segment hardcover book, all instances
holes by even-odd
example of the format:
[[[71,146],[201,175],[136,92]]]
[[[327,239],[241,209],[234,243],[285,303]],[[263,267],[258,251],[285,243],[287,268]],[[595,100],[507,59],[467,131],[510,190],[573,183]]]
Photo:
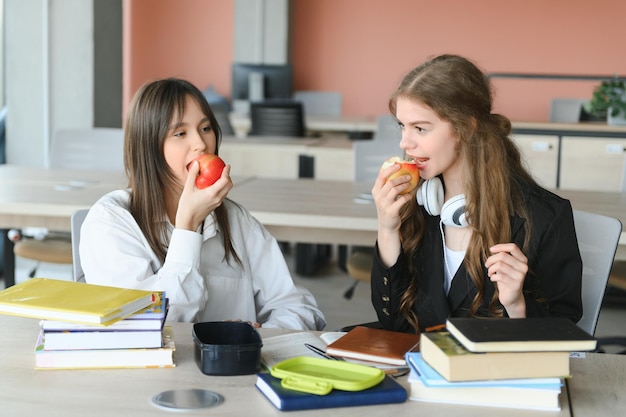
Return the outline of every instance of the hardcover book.
[[[416,334],[404,333],[372,328],[361,326],[357,326],[335,341],[326,347],[326,353],[332,356],[342,357],[387,364],[403,366],[406,365],[405,358],[405,354],[418,348],[420,336]]]
[[[175,344],[172,327],[165,326],[162,333],[162,348],[109,349],[60,350],[44,350],[45,336],[43,329],[40,333],[35,350],[35,369],[41,370],[46,369],[96,369],[119,368],[150,368],[175,367],[174,357]]]
[[[323,395],[312,394],[286,389],[281,386],[281,379],[273,377],[268,373],[258,373],[256,387],[277,409],[285,411],[339,407],[400,403],[407,400],[407,392],[404,387],[391,377],[387,376],[377,385],[371,388],[359,391],[352,391],[332,390],[329,394]]]
[[[36,318],[57,320],[91,324],[104,324],[118,320],[145,308],[156,301],[157,295],[150,291],[121,288],[54,279],[38,278],[33,278],[0,291],[0,313]]]
[[[539,318],[519,318],[515,319],[489,318],[448,318],[446,328],[467,350],[472,352],[535,351],[591,351],[596,349],[597,340],[566,318],[552,317],[543,317]]]
[[[490,380],[467,382],[451,382],[447,381],[425,362],[417,352],[408,359],[411,370],[408,380],[410,388],[409,395],[410,400],[496,407],[518,408],[557,411],[561,409],[559,397],[563,384],[560,378],[534,378],[496,381]]]
[[[166,320],[169,304],[169,300],[165,297],[164,293],[159,293],[159,296],[155,302],[146,308],[132,315],[106,326],[102,325],[93,325],[54,320],[41,320],[41,326],[46,331],[74,331],[78,330],[89,331],[96,331],[104,329],[109,330],[161,330]]]
[[[161,330],[125,330],[121,331],[115,330],[97,330],[49,331],[44,331],[43,349],[47,351],[52,350],[71,350],[94,349],[118,349],[141,348],[157,348],[162,346],[162,334]]]
[[[523,352],[502,352],[474,353],[467,350],[448,331],[422,333],[420,346],[421,356],[425,361],[448,381],[467,381],[493,379],[564,377],[570,376],[570,352],[553,351]],[[410,352],[406,355],[408,360],[420,354],[415,352]]]

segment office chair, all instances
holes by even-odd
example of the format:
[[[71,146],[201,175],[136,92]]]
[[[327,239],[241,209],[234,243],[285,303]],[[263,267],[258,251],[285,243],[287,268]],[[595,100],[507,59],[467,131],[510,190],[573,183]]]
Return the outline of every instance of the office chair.
[[[401,131],[397,120],[394,115],[388,114],[384,114],[377,117],[377,126],[374,135],[373,139],[381,141],[394,141],[397,143],[399,143],[401,139]]]
[[[7,112],[7,108],[5,105],[0,111],[0,164],[6,164],[6,140],[5,129]],[[7,244],[6,239],[4,236],[8,231],[4,229],[0,229],[2,237],[0,237],[0,253],[4,253],[4,249],[6,244]],[[0,274],[3,274],[5,266],[4,263],[4,259],[0,259]]]
[[[94,170],[123,171],[123,130],[112,128],[92,128],[90,129],[63,129],[56,132],[51,143],[50,158],[50,167],[55,168],[61,168],[79,170]],[[50,231],[44,228],[25,228],[21,230],[13,229],[9,231],[9,237],[14,243],[14,252],[16,256],[36,261],[34,266],[27,275],[32,278],[37,274],[37,270],[41,263],[73,264],[70,233]]]
[[[577,325],[590,334],[594,336],[600,311],[611,275],[616,279],[623,273],[619,262],[614,263],[614,257],[622,229],[622,225],[619,220],[604,216],[574,210],[574,217],[581,256],[583,260],[583,316]],[[626,354],[626,337],[615,337],[610,336],[597,338],[598,342],[597,352],[605,353],[608,345],[622,347],[622,350],[615,353]],[[617,271],[614,266],[618,265]]]
[[[14,242],[13,252],[15,256],[36,261],[35,266],[27,273],[29,278],[34,278],[41,263],[72,264],[72,256],[70,243],[65,233],[54,233],[42,228],[24,228],[20,230],[14,229],[9,230],[8,235],[9,240]]]
[[[234,136],[235,134],[234,130],[230,121],[228,112],[222,111],[215,111],[214,109],[214,114],[221,130],[222,136]]]
[[[78,210],[72,213],[71,218],[71,249],[73,261],[72,264],[73,280],[79,282],[85,282],[85,277],[81,266],[79,250],[80,240],[80,233],[81,227],[90,209],[81,209],[83,210]]]
[[[293,97],[294,101],[301,102],[303,105],[305,115],[324,116],[340,116],[342,113],[342,95],[338,92],[316,91],[296,91]]]
[[[578,243],[583,265],[582,289],[583,309],[583,316],[578,323],[579,327],[591,335],[594,335],[602,303],[622,228],[621,222],[617,219],[578,210],[574,210],[574,219]]]
[[[302,103],[293,101],[262,101],[260,102],[251,102],[250,107],[251,127],[250,136],[275,136],[304,137],[305,133],[303,109]]]
[[[49,167],[56,168],[82,170],[123,171],[123,128],[89,128],[87,129],[61,129],[56,132],[51,143]]]
[[[550,110],[550,116],[549,118],[550,122],[565,123],[579,123],[584,104],[590,100],[586,99],[564,98],[556,98],[552,100]]]

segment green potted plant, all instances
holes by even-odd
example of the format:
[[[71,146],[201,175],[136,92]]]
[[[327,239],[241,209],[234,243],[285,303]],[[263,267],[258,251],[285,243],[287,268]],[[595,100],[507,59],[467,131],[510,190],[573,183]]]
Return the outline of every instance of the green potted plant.
[[[585,106],[585,110],[594,117],[606,119],[608,124],[626,124],[626,81],[616,77],[612,79],[603,81],[594,90],[591,100]]]

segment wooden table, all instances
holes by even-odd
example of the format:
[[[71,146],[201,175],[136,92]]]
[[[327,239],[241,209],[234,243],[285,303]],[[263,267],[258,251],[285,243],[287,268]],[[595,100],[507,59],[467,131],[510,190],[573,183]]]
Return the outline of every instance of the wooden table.
[[[623,416],[626,408],[626,355],[602,354],[586,354],[586,358],[571,358],[572,378],[567,381],[570,397],[571,406],[573,411],[572,415],[576,417]]]
[[[358,197],[371,191],[371,184],[346,181],[299,179],[274,179],[250,177],[235,179],[235,185],[228,197],[248,208],[279,240],[308,243],[321,243],[355,245],[374,245],[377,233],[377,223],[375,205]],[[47,227],[53,230],[69,230],[71,213],[77,209],[90,207],[100,196],[112,190],[126,187],[126,181],[122,173],[72,171],[0,165],[0,228],[17,228],[31,226]],[[559,194],[570,199],[574,208],[616,217],[626,224],[626,194],[588,191],[570,191],[558,190]],[[626,232],[622,232],[617,259],[626,259]],[[7,286],[13,283],[12,269],[5,264],[5,282]],[[5,245],[5,263],[8,256],[12,257],[12,247]]]
[[[40,415],[65,417],[80,416],[144,416],[173,415],[152,405],[151,398],[160,392],[173,389],[198,388],[219,392],[224,398],[224,402],[215,408],[183,414],[191,416],[217,415],[222,416],[283,416],[255,387],[256,375],[230,376],[208,376],[201,373],[194,360],[194,347],[191,335],[192,324],[186,323],[167,323],[173,327],[176,341],[175,368],[165,369],[58,370],[34,371],[34,348],[38,332],[38,320],[0,315],[0,326],[7,337],[0,338],[0,402],[3,417]],[[289,412],[289,416],[318,416],[322,412],[337,416],[369,416],[373,417],[434,415],[441,416],[495,417],[505,415],[509,417],[538,416],[537,411],[419,402],[410,400],[399,404],[340,408]],[[583,367],[587,373],[579,385],[574,385],[573,397],[580,388],[583,394],[575,406],[585,410],[595,411],[599,415],[617,415],[609,413],[624,406],[624,396],[613,395],[617,390],[611,382],[620,383],[618,373],[624,374],[626,357],[598,360],[604,365],[595,373],[595,354],[588,365]],[[561,395],[562,410],[558,412],[540,412],[543,417],[570,416],[567,393],[564,389]],[[603,390],[603,402],[591,402],[588,396],[595,390]],[[285,332],[277,329],[261,329],[261,337],[267,337]],[[583,387],[587,381],[599,384],[593,390]],[[407,377],[398,378],[401,384],[408,388]],[[601,371],[607,371],[614,378],[602,378]]]
[[[89,415],[94,417],[115,415],[137,417],[169,414],[151,405],[150,400],[155,394],[169,389],[200,388],[216,391],[224,396],[225,402],[216,408],[198,412],[185,413],[185,415],[256,416],[280,416],[284,414],[275,409],[254,387],[256,375],[220,377],[201,374],[194,360],[191,333],[192,324],[186,323],[167,323],[173,326],[176,343],[175,359],[177,366],[171,369],[69,370],[34,371],[34,348],[38,332],[38,320],[0,315],[0,326],[7,337],[0,338],[0,401],[3,416],[34,416],[39,415],[68,417]],[[378,417],[420,415],[487,417],[505,415],[509,417],[542,416],[549,417],[573,415],[577,417],[621,416],[626,406],[626,355],[598,354],[588,353],[585,358],[571,358],[572,377],[567,382],[568,388],[561,393],[561,412],[549,412],[429,403],[410,401],[400,404],[330,409],[325,411],[338,416],[366,416]],[[261,337],[267,337],[287,332],[279,329],[261,329]],[[289,415],[315,416],[320,414],[319,410],[289,412]],[[398,379],[408,389],[407,376]]]
[[[360,195],[370,193],[371,184],[340,181],[301,179],[297,180],[279,179],[253,178],[240,184],[230,192],[229,197],[247,208],[279,240],[303,242],[360,245],[373,245],[376,239],[377,229],[376,208],[371,202],[356,202]]]
[[[231,192],[230,197],[246,207],[267,227],[283,239],[322,243],[367,244],[375,242],[377,231],[376,211],[374,204],[360,197],[371,192],[371,184],[358,182],[302,179],[296,180],[282,179],[250,178]],[[626,226],[626,193],[601,192],[572,190],[555,190],[557,194],[570,200],[574,209],[592,212],[619,219]],[[626,248],[626,231],[622,231],[620,242],[621,250]]]
[[[0,165],[0,228],[45,227],[54,230],[70,231],[70,219],[71,213],[78,209],[88,208],[107,192],[112,190],[126,188],[127,180],[124,173],[112,171],[84,171],[38,168],[8,165]]]

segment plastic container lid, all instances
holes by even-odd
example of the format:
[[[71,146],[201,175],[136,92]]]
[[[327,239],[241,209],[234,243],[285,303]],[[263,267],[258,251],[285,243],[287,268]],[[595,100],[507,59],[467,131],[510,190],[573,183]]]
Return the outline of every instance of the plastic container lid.
[[[271,376],[282,379],[281,384],[283,388],[320,395],[326,395],[334,389],[348,391],[359,391],[373,387],[382,381],[385,376],[384,372],[380,369],[348,362],[301,356],[282,361],[270,369]]]

